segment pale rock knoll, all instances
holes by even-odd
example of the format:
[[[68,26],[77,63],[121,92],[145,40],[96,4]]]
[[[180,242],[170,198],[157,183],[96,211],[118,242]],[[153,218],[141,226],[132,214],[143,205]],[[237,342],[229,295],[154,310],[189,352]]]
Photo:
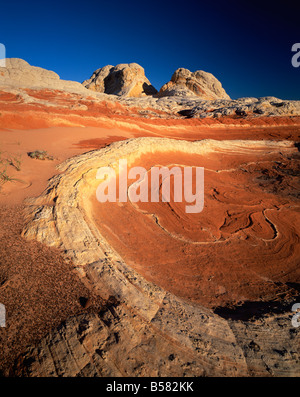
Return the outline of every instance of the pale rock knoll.
[[[178,68],[172,76],[171,81],[167,83],[160,89],[159,94],[160,97],[165,96],[195,96],[200,97],[207,100],[220,99],[230,99],[230,98],[225,91],[222,86],[219,80],[218,80],[210,73],[199,70],[193,73],[187,69],[183,68]]]
[[[128,64],[120,64],[114,67],[115,66],[108,65],[96,70],[93,74],[90,79],[86,80],[82,83],[84,87],[98,92],[120,96],[131,97],[138,97],[148,95],[153,95],[157,93],[157,91],[151,84],[145,75],[144,69],[139,65],[135,63]]]
[[[0,87],[18,87],[35,89],[33,88],[47,88],[78,93],[89,92],[78,82],[65,80],[61,80],[58,74],[54,72],[40,67],[32,66],[24,60],[17,58],[6,58],[6,67],[0,67]]]

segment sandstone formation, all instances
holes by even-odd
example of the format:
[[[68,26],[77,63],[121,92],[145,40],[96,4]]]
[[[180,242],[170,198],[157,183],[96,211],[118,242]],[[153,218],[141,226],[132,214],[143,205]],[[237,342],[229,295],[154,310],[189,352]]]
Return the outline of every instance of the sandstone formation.
[[[167,295],[161,302],[161,307],[152,319],[145,319],[119,302],[108,303],[107,308],[97,314],[88,314],[71,317],[59,327],[53,330],[35,346],[31,346],[15,366],[13,375],[35,377],[79,376],[84,377],[163,376],[167,377],[194,376],[299,376],[299,334],[295,328],[290,330],[290,336],[286,331],[290,326],[290,316],[286,314],[277,315],[247,322],[227,320],[214,316],[206,310],[193,309],[175,301],[170,302]]]
[[[15,367],[15,373],[32,376],[151,376],[155,375],[194,376],[264,376],[291,376],[300,372],[299,333],[290,323],[290,307],[298,292],[291,286],[300,281],[296,262],[299,255],[297,244],[297,199],[293,195],[297,180],[292,171],[297,150],[292,142],[246,141],[208,141],[191,142],[154,138],[141,138],[112,144],[106,148],[72,158],[59,167],[61,173],[53,178],[42,196],[27,201],[25,237],[61,248],[74,262],[80,275],[96,293],[108,300],[108,307],[97,315],[83,315],[68,319],[64,324],[26,352]],[[119,158],[126,158],[130,165],[144,165],[148,168],[162,162],[165,157],[167,164],[184,164],[201,162],[206,170],[206,210],[200,219],[187,219],[190,228],[183,227],[186,216],[176,204],[140,208],[130,204],[100,203],[95,202],[95,192],[99,182],[96,178],[98,167],[106,166],[117,167]],[[274,174],[265,179],[264,170],[279,161],[284,165],[275,172],[280,173],[289,170],[289,181],[273,185]],[[149,254],[158,249],[161,253],[158,269]],[[217,216],[215,212],[225,204],[224,211]],[[251,309],[238,311],[247,303]],[[175,222],[167,222],[173,213]],[[248,189],[239,188],[241,181]],[[208,213],[211,209],[215,213],[212,218]],[[196,234],[190,229],[194,227],[199,229]],[[152,227],[155,232],[153,241],[151,234]],[[263,249],[263,265],[260,260]],[[131,254],[126,247],[134,249]]]
[[[0,120],[1,148],[12,182],[1,185],[0,202],[10,206],[10,223],[4,225],[5,212],[2,208],[0,233],[5,241],[1,249],[2,262],[6,262],[0,275],[0,301],[6,297],[13,327],[8,327],[0,338],[5,346],[0,364],[0,376],[6,357],[5,375],[22,376],[300,376],[300,329],[292,326],[292,305],[300,300],[299,243],[299,148],[300,102],[271,97],[230,99],[215,78],[210,74],[179,69],[159,95],[155,94],[141,67],[135,64],[104,67],[95,72],[86,85],[60,80],[56,73],[32,66],[21,60],[8,58],[6,68],[0,68]],[[149,179],[153,166],[204,167],[204,211],[194,214],[184,212],[185,202],[128,202],[98,203],[95,194],[99,181],[95,177],[100,166],[117,167],[119,159],[126,159],[129,166],[145,166]],[[16,216],[20,235],[7,237],[6,230],[13,221]],[[24,223],[15,208],[26,198]],[[29,154],[46,151],[50,156],[42,162]],[[21,168],[15,165],[14,159],[20,159]],[[56,285],[55,276],[64,273]],[[19,262],[13,269],[7,263]]]
[[[139,98],[125,97],[103,94],[82,88],[83,92],[73,92],[50,88],[37,88],[19,87],[6,81],[5,85],[0,86],[0,102],[1,106],[0,123],[3,128],[15,128],[20,129],[41,128],[55,126],[87,126],[113,128],[117,126],[137,132],[146,136],[153,134],[174,137],[174,135],[184,135],[188,140],[192,135],[196,139],[205,127],[207,133],[206,137],[214,137],[215,131],[210,128],[221,127],[225,134],[224,127],[231,129],[231,134],[223,137],[236,137],[237,128],[247,129],[254,128],[252,138],[259,135],[255,127],[262,127],[296,126],[300,124],[300,101],[281,100],[273,97],[259,98],[243,98],[236,100],[222,100],[206,101],[194,96],[194,98],[168,97],[156,98],[149,96]],[[289,135],[282,131],[281,139]],[[243,139],[243,135],[239,133],[238,137]],[[161,127],[162,123],[164,127],[163,135]]]
[[[157,91],[150,83],[146,77],[143,68],[139,65],[135,63],[131,63],[129,64],[120,64],[114,67],[115,66],[108,65],[96,70],[93,74],[90,79],[86,80],[82,83],[84,87],[98,92],[120,96],[137,97],[148,95],[153,95],[157,93]]]
[[[223,88],[220,82],[210,73],[199,70],[193,73],[187,69],[183,68],[178,68],[172,76],[171,81],[167,83],[160,89],[159,94],[160,97],[165,96],[193,96],[195,95],[202,98],[206,100],[221,99],[230,99]]]
[[[79,82],[61,80],[59,76],[54,72],[42,68],[29,65],[29,63],[24,60],[17,58],[7,58],[6,61],[5,67],[0,67],[0,85],[3,86],[26,87],[35,88],[35,87],[42,88],[48,88],[61,90],[75,92],[82,92],[86,91]]]
[[[120,122],[127,126],[129,119],[133,129],[142,129],[144,133],[149,131],[160,130],[159,124],[161,119],[166,119],[171,124],[179,126],[178,119],[184,129],[190,126],[197,127],[219,125],[252,127],[251,126],[299,124],[300,108],[300,101],[283,100],[273,97],[251,98],[241,98],[231,101],[218,82],[208,74],[204,74],[205,78],[199,80],[195,87],[202,84],[207,95],[203,97],[192,92],[183,81],[193,81],[184,77],[186,72],[175,73],[175,82],[170,82],[176,95],[169,96],[145,95],[154,93],[151,88],[149,92],[147,88],[152,87],[145,76],[142,68],[138,64],[120,65],[114,67],[108,66],[96,71],[91,79],[85,82],[89,89],[76,82],[61,80],[56,73],[37,67],[30,66],[27,62],[20,59],[13,58],[6,60],[6,68],[0,68],[0,100],[1,104],[0,123],[4,128],[35,128],[49,126],[105,126],[110,126]],[[182,89],[188,96],[177,95]],[[197,124],[189,122],[187,119],[197,120]],[[195,76],[202,76],[202,72],[195,72]],[[108,94],[106,88],[106,83],[109,88]],[[183,72],[187,69],[178,69]]]
[[[224,116],[237,117],[252,117],[269,116],[273,117],[280,116],[291,116],[299,114],[299,101],[282,100],[276,97],[272,97],[250,98],[246,97],[235,100],[221,100],[211,101],[211,104],[207,101],[198,104],[190,109],[186,109],[183,114],[187,117],[198,118],[219,118]]]

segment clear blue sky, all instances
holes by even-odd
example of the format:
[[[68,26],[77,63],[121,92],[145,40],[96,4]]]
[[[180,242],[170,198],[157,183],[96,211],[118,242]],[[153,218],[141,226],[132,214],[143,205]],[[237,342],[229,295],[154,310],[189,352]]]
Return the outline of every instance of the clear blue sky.
[[[231,0],[219,1],[186,0],[122,1],[60,0],[44,1],[25,0],[21,1],[2,2],[0,9],[0,43],[5,44],[8,58],[15,57],[24,59],[31,64],[55,71],[64,79],[82,81],[89,77],[95,69],[110,64],[136,62],[145,68],[146,75],[154,86],[158,89],[171,78],[172,73],[179,67],[184,67],[192,71],[201,70],[213,73],[222,83],[229,95],[233,98],[248,96],[261,96],[272,95],[284,99],[300,99],[300,68],[293,68],[291,64],[291,48],[294,43],[300,42],[300,24],[299,9],[287,0],[283,2],[267,2],[254,0],[248,2]]]

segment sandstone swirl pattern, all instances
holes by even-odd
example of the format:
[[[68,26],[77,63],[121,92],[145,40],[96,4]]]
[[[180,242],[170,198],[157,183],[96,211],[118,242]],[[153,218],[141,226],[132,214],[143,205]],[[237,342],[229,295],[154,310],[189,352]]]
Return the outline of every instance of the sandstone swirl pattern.
[[[286,309],[249,319],[226,317],[222,311],[214,311],[212,301],[201,296],[195,302],[167,287],[151,281],[148,275],[143,276],[132,260],[129,265],[120,253],[117,245],[103,235],[101,228],[101,219],[95,219],[93,199],[97,187],[96,172],[100,166],[115,166],[119,158],[127,158],[129,164],[135,164],[143,155],[149,158],[156,153],[163,158],[171,152],[192,156],[200,155],[208,159],[215,154],[225,157],[229,153],[244,157],[244,162],[237,161],[233,168],[246,173],[255,168],[255,161],[247,161],[247,157],[255,155],[258,162],[269,162],[279,157],[287,162],[298,152],[292,142],[247,141],[226,141],[220,142],[209,140],[195,142],[179,141],[161,138],[139,138],[115,143],[103,149],[90,152],[70,159],[59,166],[60,174],[52,178],[46,191],[39,197],[28,201],[26,210],[27,226],[23,235],[29,239],[36,239],[48,245],[59,247],[72,258],[83,282],[108,301],[106,308],[98,314],[85,314],[67,319],[58,329],[52,331],[35,346],[30,348],[16,367],[16,373],[31,376],[196,376],[298,375],[300,370],[299,334],[290,324],[291,313]],[[295,291],[288,287],[289,274],[295,278],[296,242],[300,240],[296,230],[298,204],[289,193],[293,182],[290,178],[290,185],[285,188],[278,202],[272,202],[272,191],[267,192],[268,198],[265,205],[272,205],[275,216],[271,215],[262,204],[261,211],[251,217],[251,225],[243,223],[243,217],[233,214],[226,216],[222,231],[235,234],[236,241],[248,241],[253,247],[261,241],[273,251],[261,254],[267,259],[272,254],[276,266],[277,254],[280,265],[285,259],[287,266],[283,269],[282,282],[278,282],[279,276],[267,267],[266,273],[252,276],[260,278],[263,287],[269,284],[268,296],[261,290],[262,300],[267,302],[277,295],[291,297]],[[229,199],[218,180],[211,197],[220,202]],[[240,263],[242,269],[249,264],[240,259],[232,257],[233,263]],[[221,166],[212,173],[217,174],[232,172]],[[281,223],[280,210],[291,224]],[[220,303],[224,303],[224,291],[220,290]],[[255,300],[259,294],[259,287],[250,299]],[[211,282],[208,278],[203,284],[204,289]],[[210,240],[206,236],[206,243],[217,244]],[[177,278],[177,286],[185,280],[183,275],[183,281]],[[161,249],[157,239],[157,252]],[[295,237],[289,243],[290,234]],[[234,296],[229,294],[228,303]]]

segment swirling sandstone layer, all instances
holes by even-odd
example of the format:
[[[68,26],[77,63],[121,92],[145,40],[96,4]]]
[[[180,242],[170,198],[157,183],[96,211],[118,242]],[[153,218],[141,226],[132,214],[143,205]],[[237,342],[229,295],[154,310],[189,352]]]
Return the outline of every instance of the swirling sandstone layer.
[[[197,100],[187,101],[179,99],[163,98],[159,99],[147,98],[136,98],[115,100],[113,95],[99,94],[95,97],[92,92],[87,95],[72,93],[60,90],[48,89],[14,88],[3,88],[0,92],[0,129],[10,129],[27,130],[54,127],[96,127],[110,129],[118,128],[124,130],[125,137],[130,133],[139,136],[159,136],[189,140],[194,140],[206,138],[219,139],[272,139],[279,140],[284,139],[295,140],[299,139],[300,111],[300,105],[289,105],[277,107],[272,105],[267,101],[248,101],[242,100],[230,101],[226,104],[212,101],[202,101],[200,106],[196,106]],[[241,107],[247,111],[247,116],[238,116],[235,111]],[[255,113],[256,109],[264,109],[262,114]]]
[[[208,376],[257,375],[299,375],[299,332],[291,327],[288,305],[298,293],[295,287],[300,280],[297,262],[299,258],[299,203],[295,197],[297,149],[293,142],[245,141],[207,141],[191,142],[154,138],[139,138],[113,144],[106,148],[81,155],[68,160],[59,167],[61,173],[53,178],[44,194],[27,202],[27,225],[24,236],[62,249],[73,259],[82,278],[96,293],[110,302],[101,313],[72,317],[25,353],[15,372],[32,376],[119,375],[123,376],[182,375]],[[147,203],[135,205],[131,203],[100,203],[95,200],[97,185],[96,172],[101,165],[116,167],[120,158],[126,158],[130,166],[141,165],[148,169],[156,165],[191,165],[205,167],[205,206],[203,211],[193,217],[183,212],[183,203]],[[256,309],[256,318],[251,318],[251,310],[240,313],[239,308],[252,303]]]

